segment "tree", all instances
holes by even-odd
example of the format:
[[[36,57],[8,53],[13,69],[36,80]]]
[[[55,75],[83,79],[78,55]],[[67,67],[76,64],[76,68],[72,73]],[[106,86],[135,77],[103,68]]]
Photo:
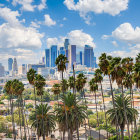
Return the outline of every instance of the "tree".
[[[63,134],[65,134],[65,131],[70,132],[70,140],[74,139],[72,137],[74,131],[76,131],[78,126],[77,127],[77,123],[79,126],[84,123],[86,118],[87,118],[86,110],[85,106],[84,106],[80,103],[78,99],[77,98],[75,102],[75,95],[72,93],[69,93],[65,94],[65,95],[61,97],[62,104],[60,104],[60,106],[55,108],[56,116],[59,126],[59,129],[63,131]],[[67,120],[68,125],[68,129],[67,126],[64,124],[66,124],[66,122]],[[66,114],[68,118],[66,119]],[[64,107],[64,103],[65,101],[65,105]],[[77,120],[78,122],[78,123],[76,122]],[[66,109],[66,113],[65,112]]]
[[[12,122],[13,130],[14,140],[16,140],[16,136],[15,127],[14,117],[13,110],[13,102],[12,97],[13,99],[12,86],[12,82],[10,79],[5,85],[4,90],[5,88],[6,94],[8,94],[10,97],[10,103],[12,118]]]
[[[75,84],[74,77],[72,75],[70,78],[69,76],[68,82],[69,88],[72,89],[73,89],[73,94],[74,92]]]
[[[39,137],[44,135],[44,131],[45,133],[45,135],[48,136],[55,128],[55,117],[54,112],[51,112],[51,108],[52,107],[48,106],[48,104],[39,104],[41,105],[37,105],[36,108],[36,113],[34,109],[33,111],[32,111],[30,116],[29,117],[29,118],[32,123],[32,128],[33,126],[36,130],[37,128],[37,133]],[[44,129],[43,131],[42,122],[42,117],[44,121]],[[36,115],[37,113],[37,121],[36,119]],[[43,115],[42,112],[42,107],[43,109]]]
[[[131,98],[128,96],[124,96],[124,98],[121,94],[120,96],[115,96],[114,100],[115,102],[115,110],[114,108],[107,111],[108,116],[109,114],[108,120],[110,121],[112,125],[116,125],[116,116],[115,112],[117,112],[118,120],[119,125],[121,130],[121,139],[124,140],[124,128],[126,123],[126,119],[124,111],[124,105],[125,103],[125,107],[127,118],[129,123],[131,123],[136,120],[136,119],[138,115],[138,113],[136,109],[132,108],[131,107]]]
[[[43,116],[44,109],[43,111],[44,107],[43,109],[43,102],[42,104],[43,100],[43,97],[42,99],[43,93],[43,87],[44,87],[46,83],[45,84],[45,80],[43,76],[39,74],[38,73],[35,77],[35,86],[37,91],[37,95],[40,96],[41,96],[42,112],[42,115]],[[43,140],[45,140],[45,136],[44,123],[44,118],[42,117],[42,121],[43,131]]]
[[[99,128],[99,121],[98,114],[97,105],[96,92],[98,90],[98,86],[95,80],[95,78],[91,79],[91,81],[89,82],[90,88],[90,92],[94,92],[95,94],[95,100],[96,108],[97,120],[97,124]],[[100,129],[99,131],[99,140],[100,140]]]

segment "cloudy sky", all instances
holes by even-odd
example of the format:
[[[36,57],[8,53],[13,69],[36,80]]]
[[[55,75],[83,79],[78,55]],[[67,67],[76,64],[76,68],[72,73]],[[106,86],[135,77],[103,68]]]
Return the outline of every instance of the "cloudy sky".
[[[78,50],[83,50],[84,45],[87,44],[91,45],[94,49],[95,55],[98,57],[103,51],[114,56],[121,56],[123,57],[128,56],[135,57],[138,52],[140,52],[140,7],[140,0],[0,0],[0,62],[7,68],[7,59],[10,57],[16,57],[19,65],[23,63],[37,63],[44,54],[44,49],[49,48],[52,44],[56,44],[59,46],[63,46],[63,41],[67,36],[70,40],[71,44],[75,44],[78,46]]]

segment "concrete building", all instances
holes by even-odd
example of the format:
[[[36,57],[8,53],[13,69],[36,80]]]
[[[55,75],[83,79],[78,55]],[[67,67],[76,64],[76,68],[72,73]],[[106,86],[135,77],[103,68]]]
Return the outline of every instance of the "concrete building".
[[[69,45],[68,50],[68,58],[69,64],[68,62],[68,67],[70,70],[75,62],[76,64],[76,45]]]
[[[23,66],[19,66],[18,69],[18,75],[25,75],[27,73],[26,69],[26,65],[24,64],[21,65]]]
[[[0,77],[3,77],[5,74],[4,66],[0,63]]]
[[[38,68],[45,68],[45,65],[43,64],[28,64],[27,66],[27,70],[28,72],[31,68],[38,72]]]
[[[12,70],[14,74],[17,74],[18,70],[18,67],[16,58],[15,57],[12,65]]]

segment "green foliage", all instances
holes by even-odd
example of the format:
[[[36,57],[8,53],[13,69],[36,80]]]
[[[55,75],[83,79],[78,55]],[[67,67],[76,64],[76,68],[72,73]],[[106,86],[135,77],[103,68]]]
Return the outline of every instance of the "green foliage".
[[[89,140],[94,140],[93,136],[89,136],[88,139]]]
[[[26,109],[33,108],[34,106],[30,103],[26,105],[25,104]]]
[[[87,110],[87,114],[88,116],[93,114],[92,110]]]
[[[111,140],[117,140],[117,136],[115,136],[117,135],[113,136],[110,138],[108,139]],[[129,140],[129,137],[128,136],[124,136],[124,140]],[[132,140],[134,140],[133,138]]]
[[[0,104],[4,104],[4,102],[0,101]]]

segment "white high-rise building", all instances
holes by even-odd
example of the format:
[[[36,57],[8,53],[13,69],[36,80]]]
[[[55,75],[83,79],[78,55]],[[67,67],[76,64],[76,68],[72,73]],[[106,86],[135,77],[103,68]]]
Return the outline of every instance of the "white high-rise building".
[[[12,65],[12,70],[16,75],[18,71],[17,61],[15,57]]]

